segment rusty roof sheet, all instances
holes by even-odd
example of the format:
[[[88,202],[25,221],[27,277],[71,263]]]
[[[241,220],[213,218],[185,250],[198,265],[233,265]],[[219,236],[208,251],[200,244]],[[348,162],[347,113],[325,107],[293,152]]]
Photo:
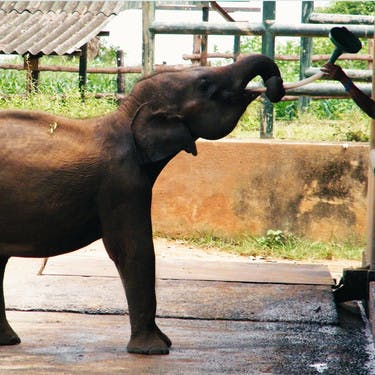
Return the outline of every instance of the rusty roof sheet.
[[[77,51],[85,44],[101,32],[111,18],[118,14],[123,9],[123,2],[119,1],[0,1],[0,53],[7,54],[18,54],[23,55],[27,53],[34,55],[42,54],[46,55],[55,54],[60,55],[71,54]]]

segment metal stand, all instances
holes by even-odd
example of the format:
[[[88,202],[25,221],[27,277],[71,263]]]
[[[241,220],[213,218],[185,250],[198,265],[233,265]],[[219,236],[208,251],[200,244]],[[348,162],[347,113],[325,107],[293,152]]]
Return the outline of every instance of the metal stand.
[[[363,257],[362,268],[354,269],[345,269],[341,280],[334,290],[334,297],[336,302],[343,302],[353,300],[369,300],[370,282],[375,281],[375,121],[373,118],[371,126],[370,142],[369,161],[368,186],[368,206],[367,239],[367,245],[366,252]],[[373,48],[373,62],[372,66],[373,70],[372,83],[372,97],[375,101],[375,45]]]

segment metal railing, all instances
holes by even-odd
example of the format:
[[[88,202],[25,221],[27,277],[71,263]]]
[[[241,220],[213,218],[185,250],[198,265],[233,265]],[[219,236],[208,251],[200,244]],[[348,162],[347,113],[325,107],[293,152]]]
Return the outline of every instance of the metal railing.
[[[291,25],[276,22],[276,1],[263,1],[262,22],[255,23],[247,22],[237,22],[233,21],[225,23],[199,22],[161,22],[155,21],[155,3],[146,1],[143,6],[143,17],[144,21],[143,70],[147,74],[153,71],[154,38],[156,34],[222,35],[232,35],[238,37],[244,35],[252,36],[257,35],[262,37],[262,53],[272,58],[275,58],[275,37],[284,36],[301,37],[300,78],[304,78],[311,73],[311,38],[318,37],[327,37],[330,30],[338,24],[326,22],[350,22],[350,30],[357,36],[363,38],[374,38],[373,17],[358,16],[358,21],[356,16],[328,16],[312,13],[314,1],[302,1],[302,8],[301,23]],[[321,83],[303,87],[287,93],[301,97],[319,95],[342,97],[346,95],[341,85],[332,83]],[[261,137],[272,138],[273,134],[273,104],[265,97],[261,128]],[[371,92],[371,84],[360,86],[367,93]],[[306,106],[306,100],[302,101],[300,107]],[[363,21],[369,24],[358,24]],[[314,23],[310,22],[311,18]]]

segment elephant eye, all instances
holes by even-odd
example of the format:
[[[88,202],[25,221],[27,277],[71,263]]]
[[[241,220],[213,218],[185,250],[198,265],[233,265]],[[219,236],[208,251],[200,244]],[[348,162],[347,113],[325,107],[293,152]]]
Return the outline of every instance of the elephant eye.
[[[210,81],[206,78],[202,78],[199,83],[198,87],[201,92],[207,92],[209,89],[211,85]]]
[[[207,98],[213,99],[216,94],[218,90],[218,89],[217,85],[213,82],[206,78],[202,78],[199,83],[198,86],[199,92],[205,95],[206,99]]]

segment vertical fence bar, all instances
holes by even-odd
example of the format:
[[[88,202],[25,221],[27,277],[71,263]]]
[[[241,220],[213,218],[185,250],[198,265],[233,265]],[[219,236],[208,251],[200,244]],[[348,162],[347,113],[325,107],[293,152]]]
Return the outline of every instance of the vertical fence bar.
[[[87,44],[86,44],[81,47],[81,54],[79,60],[79,90],[81,94],[81,98],[84,99],[87,82]]]
[[[312,44],[313,42],[311,37],[301,37],[300,46],[301,46],[300,55],[300,71],[299,76],[300,80],[305,79],[305,71],[311,66],[312,58]],[[314,1],[302,1],[301,16],[301,22],[304,23],[308,22],[311,14],[314,8]],[[299,97],[298,102],[298,107],[299,111],[304,111],[308,106],[311,100],[307,97]]]
[[[143,41],[142,56],[143,74],[148,75],[152,73],[154,68],[154,58],[155,38],[154,34],[150,32],[149,28],[155,17],[155,2],[149,1],[145,1],[142,5],[142,15]]]
[[[201,36],[201,52],[200,63],[202,66],[206,66],[207,64],[208,42],[208,36],[209,35],[205,34]],[[209,3],[207,2],[202,2],[202,21],[207,22],[208,22],[209,18]]]
[[[240,37],[239,35],[234,37],[233,52],[233,60],[236,61],[237,61],[240,54]]]
[[[370,150],[369,154],[370,156],[368,180],[368,195],[367,216],[368,220],[367,225],[367,243],[366,254],[363,260],[363,267],[369,266],[371,270],[375,270],[375,178],[374,174],[375,158],[375,119],[372,119],[371,125],[370,140]],[[375,56],[375,35],[374,37],[373,49],[372,53],[373,59],[373,63],[372,70],[373,68],[372,83],[372,97],[375,101],[375,66],[374,62]]]
[[[117,93],[122,94],[125,92],[125,84],[124,79],[125,75],[122,73],[118,73],[117,78]],[[116,59],[117,67],[123,67],[124,65],[124,55],[123,50],[117,50],[116,53]]]
[[[265,31],[262,37],[262,54],[266,55],[273,59],[275,54],[275,39],[273,34],[269,30],[269,28],[275,21],[276,12],[275,7],[275,1],[263,1],[263,23],[265,27]],[[273,130],[274,110],[272,102],[268,98],[264,97],[263,106],[263,111],[261,120],[260,133],[260,138],[273,138]]]

